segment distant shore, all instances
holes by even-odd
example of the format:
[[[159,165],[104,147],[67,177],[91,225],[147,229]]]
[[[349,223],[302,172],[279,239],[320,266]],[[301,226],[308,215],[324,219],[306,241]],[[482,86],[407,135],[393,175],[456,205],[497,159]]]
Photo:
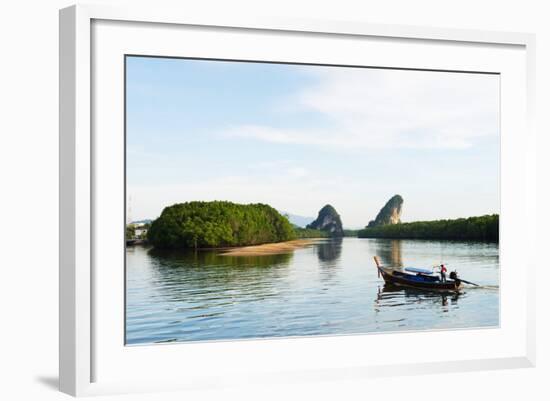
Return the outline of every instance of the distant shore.
[[[310,239],[300,239],[275,243],[231,248],[222,252],[221,255],[226,256],[256,256],[271,255],[291,252],[297,249],[303,248],[325,240],[322,238],[314,238]]]
[[[358,231],[358,238],[414,239],[441,240],[474,241],[495,242],[499,243],[499,214],[487,215],[445,220],[422,221],[383,225],[372,227],[368,227]]]

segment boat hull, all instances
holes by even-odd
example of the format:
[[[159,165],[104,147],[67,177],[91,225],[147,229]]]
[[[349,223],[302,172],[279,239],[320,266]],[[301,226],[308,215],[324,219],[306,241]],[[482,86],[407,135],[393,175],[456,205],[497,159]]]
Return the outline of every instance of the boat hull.
[[[412,275],[403,273],[393,269],[379,267],[378,269],[385,282],[392,285],[419,289],[431,291],[446,292],[458,292],[462,287],[462,283],[458,280],[454,280],[450,279],[446,281],[442,281],[432,276]]]

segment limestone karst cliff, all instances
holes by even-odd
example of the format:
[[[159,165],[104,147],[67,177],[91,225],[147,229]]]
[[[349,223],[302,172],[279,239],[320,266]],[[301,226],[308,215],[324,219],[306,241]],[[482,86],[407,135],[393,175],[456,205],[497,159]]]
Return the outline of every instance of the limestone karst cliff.
[[[336,211],[333,206],[329,205],[325,205],[319,212],[317,219],[308,225],[306,228],[320,230],[326,232],[333,237],[342,237],[344,233],[340,216]]]
[[[401,222],[400,220],[403,202],[403,198],[399,195],[395,195],[388,201],[380,211],[374,220],[369,222],[368,227],[373,227],[380,226],[384,225],[397,224]]]

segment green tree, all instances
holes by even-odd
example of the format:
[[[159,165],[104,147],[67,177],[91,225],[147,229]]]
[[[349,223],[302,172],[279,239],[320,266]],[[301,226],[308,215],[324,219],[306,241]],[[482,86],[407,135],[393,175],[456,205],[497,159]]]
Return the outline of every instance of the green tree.
[[[148,231],[148,239],[156,248],[204,248],[251,245],[289,240],[297,237],[289,220],[267,204],[250,204],[246,205],[223,201],[201,202],[196,201],[172,205],[165,208],[159,218],[154,221]]]
[[[126,238],[127,240],[136,238],[135,237],[135,226],[132,224],[127,224],[126,227]]]
[[[417,222],[403,223],[370,227],[358,231],[358,237],[363,238],[391,238],[414,239],[435,239],[458,240],[470,240],[499,242],[499,215],[495,214],[450,220],[422,221]]]

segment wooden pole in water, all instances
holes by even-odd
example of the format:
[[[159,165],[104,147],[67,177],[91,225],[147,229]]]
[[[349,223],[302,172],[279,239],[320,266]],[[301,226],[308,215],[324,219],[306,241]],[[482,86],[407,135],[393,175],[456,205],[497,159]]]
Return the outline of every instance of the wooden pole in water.
[[[374,260],[377,268],[377,273],[379,279],[380,277],[380,265],[379,260],[377,256],[374,256]]]
[[[462,279],[459,278],[459,280],[465,283],[470,284],[475,286],[479,286],[478,284]]]

